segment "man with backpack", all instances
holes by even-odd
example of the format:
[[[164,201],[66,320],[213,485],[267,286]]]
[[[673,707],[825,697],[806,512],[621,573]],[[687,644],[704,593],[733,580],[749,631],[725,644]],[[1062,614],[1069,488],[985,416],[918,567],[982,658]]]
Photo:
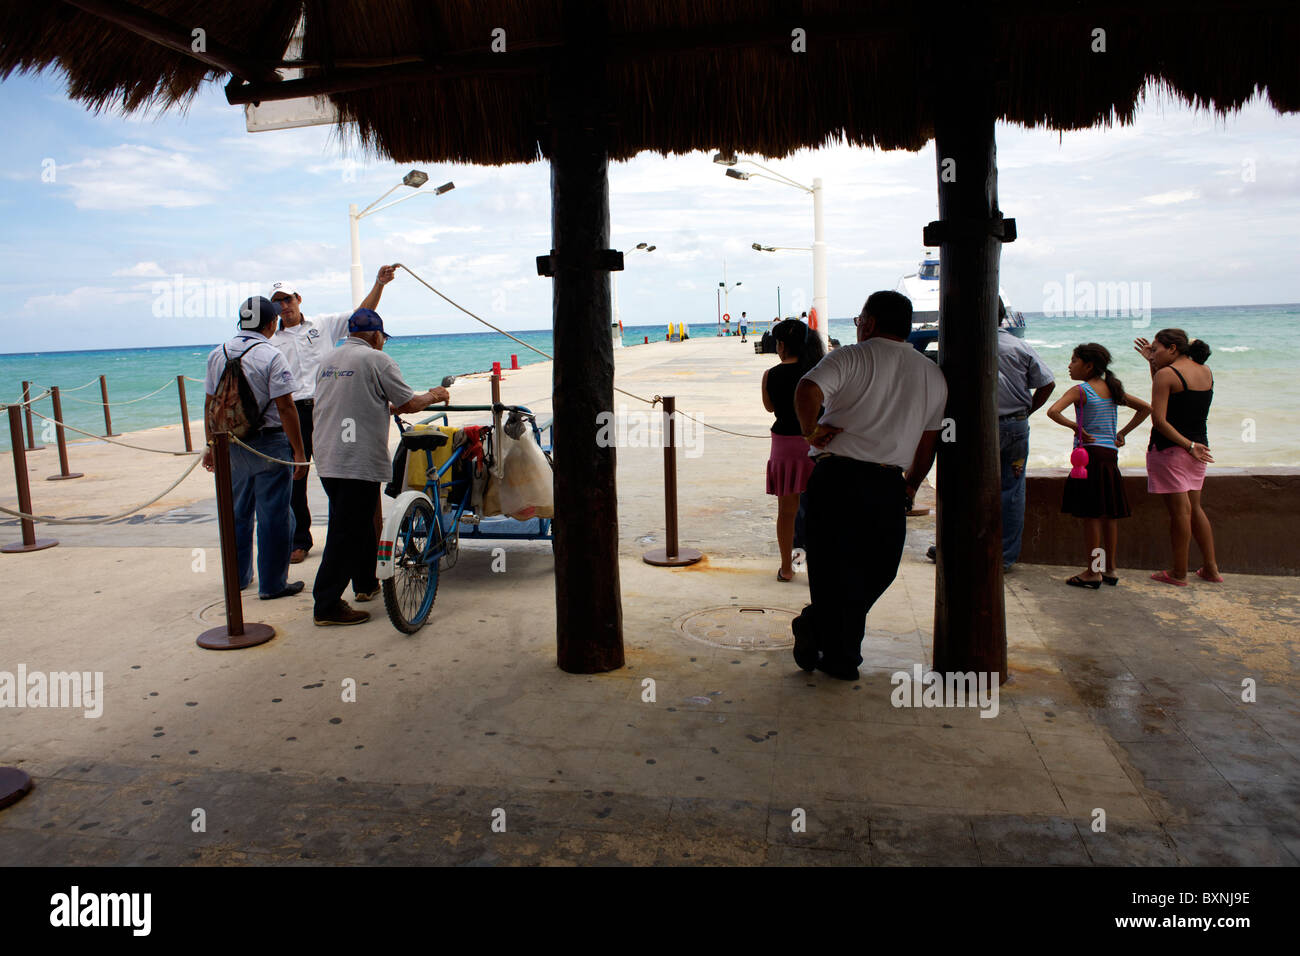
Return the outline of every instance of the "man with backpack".
[[[293,397],[296,379],[280,351],[269,342],[280,314],[279,306],[262,297],[251,297],[240,308],[239,334],[209,354],[205,384],[205,432],[209,443],[202,462],[207,471],[214,470],[211,441],[215,432],[225,431],[268,458],[306,462]],[[265,600],[301,593],[305,583],[287,581],[294,520],[290,504],[293,477],[306,475],[306,464],[295,468],[269,461],[231,441],[230,462],[239,581],[242,590],[252,581],[252,540],[255,519],[257,528],[259,596]]]

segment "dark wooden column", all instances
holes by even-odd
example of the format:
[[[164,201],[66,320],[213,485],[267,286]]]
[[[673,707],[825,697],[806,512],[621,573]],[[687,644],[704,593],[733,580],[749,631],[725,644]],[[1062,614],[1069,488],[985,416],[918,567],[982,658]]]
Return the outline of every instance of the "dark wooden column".
[[[995,54],[985,23],[969,21],[937,38],[933,95],[940,222],[930,228],[940,243],[940,363],[950,387],[946,415],[955,421],[955,441],[939,443],[937,488],[937,576],[934,633],[934,668],[941,672],[997,672],[1005,681],[1007,666],[1002,566],[999,450],[997,430],[997,309],[1000,251],[998,202],[991,57]]]
[[[603,17],[597,5],[581,0],[567,0],[563,8],[567,50],[557,57],[552,79],[552,119],[549,156],[551,163],[554,362],[553,379],[555,486],[555,565],[558,667],[572,673],[594,673],[620,668],[624,663],[619,567],[615,448],[597,446],[598,414],[613,409],[613,346],[609,332],[611,320],[608,192],[606,124],[601,120],[599,51],[603,48]]]

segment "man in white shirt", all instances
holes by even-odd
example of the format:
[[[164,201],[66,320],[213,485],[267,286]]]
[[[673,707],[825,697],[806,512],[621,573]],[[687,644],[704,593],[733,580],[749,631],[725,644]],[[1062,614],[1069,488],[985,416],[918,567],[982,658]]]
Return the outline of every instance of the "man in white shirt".
[[[416,412],[450,397],[442,386],[417,394],[403,380],[397,363],[382,351],[386,337],[381,317],[371,309],[356,309],[348,321],[349,336],[325,361],[317,379],[317,470],[329,499],[329,521],[326,543],[314,586],[314,621],[317,626],[359,624],[369,619],[369,613],[353,608],[341,598],[350,580],[359,599],[370,599],[379,588],[375,573],[378,537],[372,518],[378,506],[380,485],[391,478],[392,466],[387,442],[391,427],[390,407],[398,413]]]
[[[304,317],[300,310],[302,298],[294,284],[283,281],[272,284],[270,299],[281,307],[281,323],[271,341],[283,354],[297,382],[293,397],[298,414],[305,453],[309,460],[313,453],[313,418],[316,382],[322,360],[347,334],[347,324],[352,311]],[[307,480],[305,476],[293,481],[292,502],[295,526],[291,563],[298,563],[305,559],[313,544],[310,528],[311,520],[307,496]],[[359,307],[374,310],[380,300],[384,286],[394,278],[395,266],[387,265],[380,268],[375,284]]]
[[[858,343],[834,350],[800,380],[795,392],[795,412],[817,462],[807,485],[806,532],[810,603],[793,623],[796,663],[807,672],[817,668],[838,679],[857,680],[867,612],[895,578],[905,539],[905,505],[933,466],[947,395],[947,383],[940,369],[906,341],[911,329],[911,301],[897,292],[872,293],[856,320]]]
[[[213,399],[229,359],[239,358],[244,377],[263,416],[261,430],[245,436],[244,443],[265,455],[283,461],[305,462],[295,406],[291,398],[296,382],[282,354],[271,344],[269,338],[279,317],[279,308],[262,296],[247,299],[240,309],[241,333],[209,354],[205,384],[205,432],[209,443],[201,461],[206,470],[214,470],[210,421]],[[253,534],[255,518],[258,544],[257,571],[260,598],[269,599],[295,595],[303,589],[303,581],[288,583],[287,578],[294,519],[289,503],[293,477],[306,475],[306,465],[295,469],[266,460],[231,442],[230,464],[239,583],[241,590],[251,584]]]

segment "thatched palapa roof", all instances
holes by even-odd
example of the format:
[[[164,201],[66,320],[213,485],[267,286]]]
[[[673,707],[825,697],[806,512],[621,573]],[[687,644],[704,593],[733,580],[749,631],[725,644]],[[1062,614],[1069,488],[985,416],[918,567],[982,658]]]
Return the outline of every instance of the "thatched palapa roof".
[[[328,92],[344,122],[355,122],[363,142],[396,161],[511,163],[546,157],[554,105],[554,67],[577,59],[590,71],[591,115],[609,127],[609,154],[621,160],[645,150],[673,153],[720,147],[773,157],[830,142],[918,150],[932,135],[933,102],[945,92],[934,84],[935,36],[953,27],[944,5],[872,0],[308,0],[0,0],[0,75],[53,68],[67,75],[70,96],[99,110],[182,104],[207,80],[228,81],[231,102]],[[1192,0],[1104,3],[1010,0],[967,4],[962,34],[990,51],[999,117],[1016,123],[1066,130],[1132,120],[1140,92],[1154,80],[1182,99],[1223,113],[1235,109],[1261,89],[1278,111],[1300,111],[1300,3],[1290,0],[1227,3]],[[273,74],[300,19],[304,22],[304,79],[282,84]],[[493,30],[505,30],[506,53],[492,52]],[[191,51],[192,30],[205,30],[205,52]],[[794,29],[805,30],[807,52],[792,51]],[[1097,29],[1105,30],[1105,52],[1093,51]]]

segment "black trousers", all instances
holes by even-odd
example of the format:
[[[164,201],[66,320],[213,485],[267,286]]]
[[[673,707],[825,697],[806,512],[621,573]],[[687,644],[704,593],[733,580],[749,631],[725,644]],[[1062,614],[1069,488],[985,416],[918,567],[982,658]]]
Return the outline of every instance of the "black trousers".
[[[321,481],[329,498],[329,515],[326,543],[313,590],[315,610],[320,613],[328,612],[338,604],[350,580],[355,592],[374,591],[378,586],[375,570],[377,555],[377,535],[374,520],[380,488],[380,482],[323,477]]]
[[[308,483],[314,469],[309,469],[307,475],[300,479],[294,479],[291,497],[291,505],[295,520],[295,528],[292,545],[293,550],[308,550],[312,547],[313,541],[310,528],[311,520],[308,504]],[[310,460],[313,453],[313,403],[309,401],[297,401],[295,405],[298,413],[300,428],[305,456],[305,460]]]
[[[806,488],[806,546],[811,603],[800,615],[809,620],[824,662],[838,668],[858,667],[862,660],[860,651],[868,611],[896,577],[905,539],[905,486],[901,471],[838,456],[818,460]]]

